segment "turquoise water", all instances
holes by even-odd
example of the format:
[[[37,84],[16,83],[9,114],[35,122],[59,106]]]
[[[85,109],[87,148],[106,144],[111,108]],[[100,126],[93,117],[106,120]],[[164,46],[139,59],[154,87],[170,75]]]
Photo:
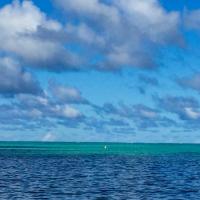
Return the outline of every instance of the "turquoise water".
[[[42,199],[65,200],[144,200],[142,199],[154,200],[161,199],[174,200],[178,199],[183,200],[196,200],[200,199],[200,145],[184,144],[133,144],[99,143],[52,143],[30,142],[0,142],[0,199],[7,200],[13,199],[26,200]]]
[[[163,154],[184,153],[200,153],[200,144],[138,144],[116,143],[75,143],[53,142],[0,142],[0,153],[2,154],[6,153],[11,154],[35,154],[61,155],[74,154],[107,154],[130,155],[138,155],[142,154],[151,155]]]

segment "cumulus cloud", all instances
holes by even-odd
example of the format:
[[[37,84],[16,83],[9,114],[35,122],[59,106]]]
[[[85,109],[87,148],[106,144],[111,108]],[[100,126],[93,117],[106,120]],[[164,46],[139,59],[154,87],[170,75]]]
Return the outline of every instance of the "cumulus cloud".
[[[157,0],[136,0],[132,1],[128,0],[112,1],[86,0],[88,1],[74,0],[54,0],[64,10],[67,17],[67,22],[62,24],[59,22],[50,18],[30,1],[14,1],[0,9],[0,26],[1,32],[0,39],[1,45],[0,50],[6,53],[10,53],[14,54],[22,60],[26,64],[32,67],[53,71],[76,70],[94,69],[103,70],[114,70],[126,67],[152,67],[156,65],[155,54],[160,45],[177,44],[181,44],[182,38],[179,30],[180,18],[179,13],[166,11]]]
[[[52,95],[52,90],[48,90],[44,92],[40,93],[31,93],[19,92],[15,94],[15,98],[11,101],[7,103],[0,104],[0,124],[5,125],[10,125],[10,117],[12,120],[13,126],[21,127],[23,129],[37,129],[41,127],[55,127],[59,125],[72,128],[77,128],[80,124],[84,122],[85,116],[80,110],[80,109],[71,105],[72,104],[78,104],[78,106],[84,105],[89,103],[85,99],[81,94],[79,90],[73,87],[66,87],[55,83],[53,94],[54,92],[57,96]],[[27,82],[24,87],[28,87]],[[11,80],[13,81],[13,76]]]
[[[167,111],[175,114],[182,120],[189,120],[191,121],[196,120],[200,120],[200,115],[199,104],[197,100],[191,97],[180,97],[168,96],[164,98],[158,98],[157,100],[159,108],[160,107]]]
[[[61,0],[54,0],[68,12],[72,12],[76,14],[85,18],[91,19],[93,17],[94,20],[101,20],[102,18],[107,19],[113,22],[119,20],[118,17],[118,11],[113,7],[106,4],[101,1],[101,2],[98,0],[88,0],[84,1],[80,0],[73,0],[75,1],[69,0],[65,1]]]
[[[69,118],[71,119],[78,118],[81,116],[81,113],[76,109],[68,105],[56,105],[53,107],[49,108],[50,113],[49,114],[53,117]]]
[[[61,6],[67,19],[60,22],[49,18],[47,13],[42,12],[32,1],[14,1],[0,9],[0,52],[1,56],[0,61],[0,93],[5,96],[15,96],[12,102],[0,105],[0,123],[9,125],[11,117],[14,123],[26,127],[30,120],[29,129],[38,128],[42,126],[59,125],[76,128],[82,125],[88,130],[92,129],[106,131],[116,130],[117,133],[125,130],[129,132],[135,132],[136,128],[143,129],[158,127],[174,127],[177,123],[161,112],[163,111],[175,114],[182,120],[200,122],[200,110],[198,101],[192,98],[175,97],[157,98],[157,108],[146,106],[142,104],[130,105],[121,104],[117,105],[107,103],[102,106],[95,106],[84,97],[79,89],[71,86],[51,83],[45,94],[41,89],[40,85],[27,67],[57,72],[68,70],[116,70],[128,67],[152,67],[156,65],[155,56],[160,47],[171,45],[181,45],[183,39],[179,30],[181,22],[180,13],[165,10],[157,0],[83,0],[54,0],[57,4]],[[200,77],[198,74],[191,77],[184,77],[177,80],[178,84],[185,88],[190,88],[200,92]],[[184,24],[189,28],[199,29],[199,10],[184,13]],[[159,86],[158,80],[150,75],[139,75],[138,80],[145,85]],[[93,107],[96,115],[92,117],[88,113],[81,110],[82,106]],[[144,88],[140,87],[140,93],[145,93]],[[44,138],[51,139],[51,135],[47,134]]]
[[[41,89],[39,84],[31,74],[23,69],[18,62],[11,58],[7,57],[1,57],[0,60],[0,75],[1,73],[0,80],[0,93],[3,95],[12,96],[16,94],[23,93],[37,94],[42,93],[42,89]]]
[[[130,106],[124,104],[120,104],[119,107],[115,106],[114,105],[110,103],[107,103],[103,105],[103,107],[98,108],[100,107],[94,108],[97,109],[97,112],[103,112],[109,114],[117,115],[129,118],[133,118],[137,117],[142,118],[146,118],[153,119],[157,117],[158,115],[158,111],[154,109],[148,107],[140,104],[136,105]]]
[[[82,95],[80,91],[76,88],[68,86],[65,86],[54,82],[50,82],[49,87],[50,90],[54,99],[59,102],[61,103],[78,104],[87,104],[88,102]]]
[[[169,112],[169,113],[173,114],[179,118],[177,119],[176,120],[175,127],[179,129],[187,132],[191,132],[199,130],[200,126],[200,110],[199,103],[197,100],[197,99],[190,97],[181,97],[169,96],[165,96],[167,97],[159,98],[157,100],[158,106],[165,111]]]
[[[166,127],[170,127],[175,125],[175,123],[173,120],[163,116],[162,115],[159,110],[151,108],[147,106],[141,104],[131,105],[120,104],[116,106],[110,103],[105,103],[102,107],[94,106],[96,113],[102,117],[106,115],[115,117],[119,117],[120,119],[124,119],[129,121],[135,125],[139,130],[143,130],[162,126]],[[134,127],[128,127],[132,129]]]
[[[193,75],[189,77],[185,77],[177,79],[177,82],[181,87],[195,90],[199,92],[200,92],[200,74],[196,74],[194,75]]]
[[[39,114],[44,117],[68,119],[73,119],[78,118],[82,116],[81,112],[78,110],[69,105],[65,103],[65,104],[54,103],[48,96],[42,96],[28,95],[22,94],[17,96],[18,102],[18,106],[22,108],[22,109],[36,111],[32,113],[35,114]]]
[[[92,50],[102,55],[100,62],[95,63],[97,68],[104,69],[118,69],[124,67],[134,67],[132,66],[146,67],[155,66],[155,61],[153,58],[153,52],[155,51],[156,47],[162,44],[177,43],[181,42],[180,35],[178,28],[179,28],[180,18],[178,12],[168,12],[155,0],[146,1],[144,0],[136,0],[132,1],[128,0],[112,1],[106,2],[108,1],[91,0],[87,0],[87,2],[79,0],[55,0],[65,11],[67,16],[74,18],[77,18],[78,25],[68,26],[69,33],[78,41],[84,42],[86,44],[93,44]],[[87,51],[91,51],[91,49],[87,46]]]
[[[199,9],[191,11],[185,10],[183,17],[184,15],[184,24],[186,28],[191,29],[198,29],[196,30],[200,29],[200,10]]]
[[[179,22],[179,14],[176,12],[170,12],[170,13],[164,10],[157,0],[133,0],[135,1],[129,0],[120,0],[113,3],[117,5],[118,9],[123,11],[128,19],[129,23],[136,26],[140,32],[144,34],[146,36],[152,41],[158,43],[164,43],[174,39],[178,30],[177,31],[177,27]]]
[[[39,8],[34,5],[31,1],[22,1],[21,3],[18,1],[12,1],[14,2],[5,6],[0,9],[0,31],[1,29],[0,41],[1,45],[0,50],[6,53],[11,53],[19,57],[25,63],[31,66],[49,70],[52,71],[57,71],[64,70],[70,68],[75,68],[78,66],[80,67],[79,59],[76,55],[69,51],[68,52],[57,36],[57,38],[53,40],[51,37],[54,35],[60,34],[62,31],[62,25],[58,22],[54,20],[48,19],[45,13],[41,12]],[[45,33],[45,37],[42,37],[43,33]]]
[[[0,125],[4,127],[8,131],[12,126],[13,130],[18,129],[23,130],[21,131],[28,130],[41,130],[41,126],[43,130],[47,130],[58,127],[60,125],[70,128],[77,128],[84,120],[84,116],[80,110],[67,104],[61,104],[63,105],[53,103],[48,97],[42,96],[38,96],[27,94],[18,94],[16,100],[12,102],[6,103],[0,103]]]
[[[50,142],[51,140],[51,142],[56,140],[56,135],[50,132],[46,133],[42,138],[42,141],[47,142],[47,141]]]
[[[179,23],[179,14],[176,12],[168,12],[164,10],[157,0],[148,0],[150,1],[142,0],[128,0],[110,1],[108,4],[106,1],[92,0],[83,1],[79,0],[66,0],[68,1],[60,0],[56,0],[57,3],[60,4],[65,11],[70,13],[70,12],[82,17],[85,20],[96,21],[100,24],[96,24],[97,26],[100,25],[103,29],[103,27],[108,28],[108,25],[113,25],[109,28],[119,28],[119,26],[127,25],[129,27],[129,31],[135,31],[138,35],[137,30],[144,36],[147,35],[149,39],[157,43],[161,42],[165,42],[169,39],[174,37],[177,32],[177,27]],[[105,21],[101,19],[106,19]],[[122,35],[117,36],[121,37]],[[119,34],[123,32],[119,32]]]
[[[197,120],[195,119],[200,119],[200,111],[191,107],[186,107],[185,110],[186,115],[191,119]]]

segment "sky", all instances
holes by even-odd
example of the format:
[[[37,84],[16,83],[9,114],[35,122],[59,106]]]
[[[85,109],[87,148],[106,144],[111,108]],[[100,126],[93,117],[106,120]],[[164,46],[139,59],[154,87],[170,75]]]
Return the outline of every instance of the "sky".
[[[167,143],[200,143],[200,51],[200,2],[195,0],[94,0],[1,0],[0,5],[0,141],[51,141],[84,142],[144,142]]]

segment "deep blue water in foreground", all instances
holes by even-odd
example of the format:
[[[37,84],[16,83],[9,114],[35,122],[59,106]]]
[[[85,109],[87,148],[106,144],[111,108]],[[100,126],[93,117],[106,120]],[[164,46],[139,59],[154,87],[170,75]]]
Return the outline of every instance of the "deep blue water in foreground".
[[[184,147],[177,147],[177,152],[165,152],[157,150],[157,154],[152,152],[148,154],[144,149],[150,147],[143,145],[142,151],[147,153],[119,153],[88,153],[67,153],[60,150],[57,154],[51,151],[48,153],[44,153],[40,145],[40,152],[35,150],[35,146],[26,151],[26,144],[21,150],[19,146],[11,145],[6,145],[3,143],[0,147],[0,199],[4,200],[11,199],[29,200],[30,199],[51,199],[55,200],[70,199],[68,200],[106,199],[110,200],[115,199],[122,199],[126,200],[131,199],[135,200],[140,199],[154,200],[159,199],[168,199],[172,200],[185,199],[189,199],[196,200],[200,199],[200,154],[197,150],[192,152],[179,150]],[[158,146],[152,148],[159,149]],[[195,146],[191,145],[191,149]]]

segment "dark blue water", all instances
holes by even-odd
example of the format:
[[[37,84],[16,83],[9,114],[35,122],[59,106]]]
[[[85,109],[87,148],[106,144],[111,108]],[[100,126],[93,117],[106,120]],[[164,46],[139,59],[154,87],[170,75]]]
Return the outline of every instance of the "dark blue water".
[[[28,155],[24,156],[14,155],[0,156],[0,199],[18,199],[22,200],[37,199],[47,199],[60,200],[64,199],[77,200],[97,199],[101,200],[106,199],[110,200],[115,199],[131,199],[135,200],[140,199],[146,199],[150,200],[161,199],[169,199],[173,200],[178,199],[200,199],[200,154],[187,154],[181,153],[170,155],[120,155],[78,155],[52,156],[48,155],[38,156],[32,156]]]

